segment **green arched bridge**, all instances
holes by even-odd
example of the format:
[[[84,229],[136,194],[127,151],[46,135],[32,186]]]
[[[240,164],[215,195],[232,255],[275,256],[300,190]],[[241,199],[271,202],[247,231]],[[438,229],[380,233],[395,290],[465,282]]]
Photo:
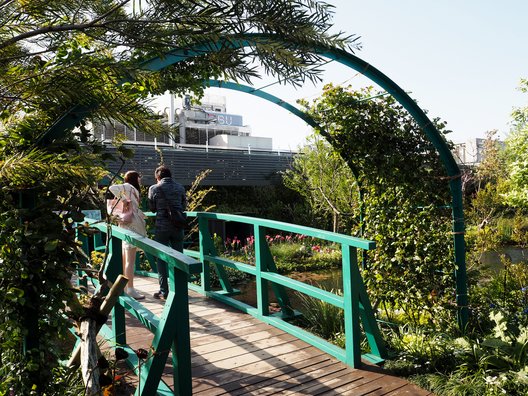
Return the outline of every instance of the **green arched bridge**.
[[[147,296],[141,303],[123,293],[119,296],[108,321],[99,331],[99,336],[105,340],[106,349],[120,347],[127,351],[128,381],[134,384],[136,395],[218,395],[222,394],[243,395],[270,394],[313,395],[429,395],[400,378],[390,376],[375,364],[383,363],[386,353],[358,266],[358,251],[375,249],[375,242],[312,228],[250,217],[200,212],[192,212],[188,215],[197,219],[199,238],[198,247],[183,254],[150,239],[115,226],[107,227],[106,223],[88,219],[85,225],[89,233],[79,232],[79,238],[88,257],[94,251],[107,251],[104,269],[105,278],[112,282],[117,280],[122,270],[121,245],[123,241],[134,244],[145,253],[152,264],[157,256],[168,263],[170,276],[170,292],[165,302],[150,297],[158,288],[156,272],[136,271],[135,287]],[[299,234],[340,245],[342,256],[343,294],[339,295],[278,274],[266,237],[267,233]],[[294,319],[301,314],[292,309],[286,288],[344,309],[346,348],[340,348],[296,325]],[[218,256],[208,223],[219,220],[243,223],[253,228],[255,263],[251,264],[231,260]],[[231,286],[226,275],[226,267],[254,276],[256,283],[256,305],[252,306],[232,298],[239,292]],[[211,286],[211,275],[214,270],[221,286],[215,290]],[[361,353],[360,339],[364,336],[368,344],[369,353]],[[274,295],[279,309],[270,310],[270,289]],[[140,357],[134,352],[143,348],[147,354]]]

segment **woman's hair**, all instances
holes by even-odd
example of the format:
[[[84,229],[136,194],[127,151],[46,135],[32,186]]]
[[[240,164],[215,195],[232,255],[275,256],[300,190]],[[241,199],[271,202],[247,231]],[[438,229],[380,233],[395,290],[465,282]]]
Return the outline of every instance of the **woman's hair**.
[[[160,165],[155,171],[155,177],[161,179],[165,178],[166,177],[171,177],[171,173],[170,169],[164,166],[164,165]]]
[[[128,183],[135,187],[139,193],[140,191],[140,186],[139,181],[140,175],[138,172],[134,171],[128,171],[127,173],[126,171],[124,178],[124,182]]]

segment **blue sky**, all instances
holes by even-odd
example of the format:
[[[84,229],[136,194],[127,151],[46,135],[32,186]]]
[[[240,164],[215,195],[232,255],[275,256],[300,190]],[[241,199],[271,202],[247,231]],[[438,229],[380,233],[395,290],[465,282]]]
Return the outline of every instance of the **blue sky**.
[[[528,96],[517,91],[520,77],[528,78],[528,24],[528,0],[371,0],[367,1],[335,0],[328,2],[335,6],[334,32],[340,31],[361,36],[362,49],[355,54],[380,70],[408,92],[431,117],[440,117],[453,132],[448,137],[457,143],[472,137],[484,137],[487,130],[498,129],[502,139],[508,134],[511,110],[515,107],[528,105]],[[273,137],[275,148],[296,149],[311,131],[305,123],[284,110],[261,99],[223,89],[211,89],[210,94],[227,96],[227,112],[244,115],[244,123],[251,125],[254,136]],[[265,90],[291,103],[300,98],[311,100],[320,94],[324,83],[344,84],[359,87],[373,84],[354,71],[338,64],[332,63],[325,67],[324,82],[316,87],[309,83],[300,89],[276,85]],[[254,87],[262,87],[270,82],[266,80],[255,82]]]

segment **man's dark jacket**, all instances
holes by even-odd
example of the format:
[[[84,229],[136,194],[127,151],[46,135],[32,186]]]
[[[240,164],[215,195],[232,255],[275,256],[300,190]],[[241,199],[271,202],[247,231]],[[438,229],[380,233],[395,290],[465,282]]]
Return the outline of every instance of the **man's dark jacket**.
[[[157,231],[165,231],[172,230],[176,228],[170,221],[167,206],[167,201],[172,211],[176,210],[185,211],[187,206],[185,188],[181,185],[168,177],[162,179],[159,183],[151,186],[148,193],[149,207],[151,211],[157,213],[155,226]]]

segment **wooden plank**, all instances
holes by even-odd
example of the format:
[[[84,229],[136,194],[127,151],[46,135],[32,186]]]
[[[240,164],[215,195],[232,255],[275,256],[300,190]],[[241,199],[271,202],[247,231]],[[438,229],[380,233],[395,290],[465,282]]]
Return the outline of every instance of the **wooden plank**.
[[[329,390],[333,390],[338,387],[356,383],[365,378],[361,375],[351,375],[349,369],[342,371],[332,378],[328,380],[326,378],[320,383],[314,385],[308,388],[303,391],[313,396],[323,394]]]
[[[262,361],[255,362],[254,364],[244,367],[243,370],[233,371],[219,371],[205,378],[199,378],[193,374],[193,392],[197,393],[216,386],[220,387],[224,384],[239,380],[249,376],[258,376],[266,380],[265,373],[283,368],[293,364],[314,359],[319,359],[319,357],[329,358],[328,355],[312,347],[313,351],[308,349],[303,351],[304,353],[289,354],[278,356]]]
[[[204,377],[221,370],[232,370],[236,368],[257,363],[264,360],[271,359],[276,356],[281,356],[285,354],[302,353],[304,349],[308,348],[307,344],[299,340],[280,345],[262,350],[258,350],[252,353],[232,358],[228,358],[217,362],[199,366],[193,368],[193,376],[198,377]],[[309,358],[309,355],[304,357]]]
[[[236,317],[231,319],[231,321],[229,317],[223,317],[216,322],[211,322],[198,325],[194,321],[191,325],[191,337],[197,337],[201,335],[207,335],[214,334],[240,327],[244,327],[248,325],[255,325],[257,322],[250,320],[244,320],[244,318]]]
[[[433,394],[388,373],[376,366],[366,365],[360,370],[352,369],[330,356],[285,332],[214,300],[206,298],[193,291],[189,291],[190,327],[192,360],[193,394],[201,396],[236,395],[355,395],[428,396]],[[142,348],[149,349],[153,336],[134,318],[127,315],[127,342],[133,349]],[[164,308],[164,301],[152,299],[151,292],[157,291],[157,279],[137,277],[136,287],[148,297],[142,302],[145,307],[159,316]],[[163,381],[173,387],[172,360],[170,354],[164,369]],[[130,383],[137,383],[137,378],[129,372]]]
[[[364,384],[368,384],[370,383],[377,382],[385,376],[383,373],[374,371],[359,370],[355,369],[360,373],[360,378],[353,382],[343,385],[336,387],[332,390],[325,392],[319,394],[322,395],[328,396],[333,395],[343,395],[352,394],[356,396],[355,389]],[[361,393],[356,393],[359,395]]]
[[[194,353],[204,355],[219,351],[223,353],[233,353],[227,349],[234,346],[243,347],[245,351],[248,351],[247,346],[252,345],[258,341],[268,340],[272,339],[274,343],[277,337],[293,337],[286,333],[280,333],[280,330],[276,332],[264,331],[255,331],[253,326],[246,331],[246,333],[242,336],[238,336],[232,333],[230,334],[228,340],[224,337],[217,337],[212,343],[197,345],[191,343],[192,349]]]
[[[228,330],[209,334],[206,336],[198,337],[191,340],[191,345],[192,349],[197,350],[196,348],[203,345],[221,343],[227,341],[232,342],[233,337],[234,338],[241,342],[251,342],[252,338],[259,337],[263,333],[268,335],[270,337],[287,333],[267,324],[263,323],[255,325],[249,322],[245,323],[240,323],[246,325]],[[211,345],[210,348],[216,348],[216,345]]]
[[[383,380],[376,383],[365,384],[358,387],[353,391],[359,395],[364,395],[368,394],[369,396],[373,395],[377,396],[381,396],[385,395],[389,392],[401,388],[408,382],[401,378],[395,377],[388,375],[383,376]]]
[[[227,383],[220,384],[215,388],[206,389],[202,392],[194,392],[195,395],[213,396],[226,394],[233,395],[243,395],[268,387],[275,388],[278,384],[282,385],[284,382],[301,375],[335,363],[327,355],[321,355],[310,359],[292,363],[275,369],[266,371],[262,373],[244,373],[246,376],[240,376],[232,381]]]
[[[199,354],[194,354],[192,357],[192,367],[206,364],[215,363],[228,359],[233,360],[237,357],[241,358],[236,363],[246,360],[246,355],[254,355],[260,353],[265,350],[274,347],[284,346],[285,348],[296,340],[295,336],[287,334],[271,338],[270,337],[263,339],[254,341],[253,343],[248,343],[233,346],[216,351]]]
[[[311,386],[324,380],[328,381],[335,376],[339,375],[342,371],[348,368],[334,359],[332,359],[331,363],[315,369],[306,373],[300,373],[300,375],[290,375],[289,378],[277,383],[261,387],[251,393],[254,395],[281,394],[282,395],[311,394],[311,393],[304,391]]]
[[[342,375],[344,370],[346,373],[347,367],[342,366],[339,364],[335,364],[323,370],[319,370],[315,373],[302,376],[296,379],[301,380],[298,384],[292,387],[273,393],[277,395],[292,395],[305,394],[312,395],[313,389],[321,385],[325,385],[333,379]],[[261,394],[271,394],[266,392]],[[325,387],[327,390],[332,388]]]

